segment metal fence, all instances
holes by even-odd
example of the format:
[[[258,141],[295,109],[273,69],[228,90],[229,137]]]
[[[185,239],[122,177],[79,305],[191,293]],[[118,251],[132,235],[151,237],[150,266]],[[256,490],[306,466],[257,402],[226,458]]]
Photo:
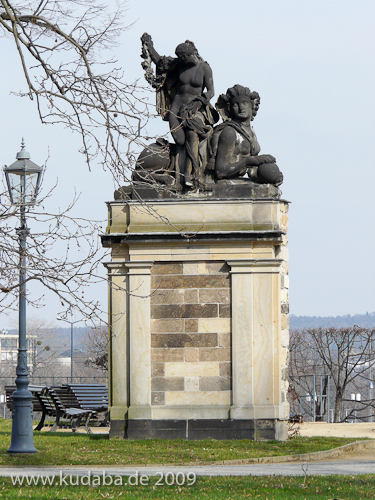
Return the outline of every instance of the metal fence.
[[[300,414],[305,421],[323,421],[330,422],[331,398],[331,384],[330,375],[323,374],[316,375],[309,375],[290,377],[290,381],[289,398],[291,413]]]

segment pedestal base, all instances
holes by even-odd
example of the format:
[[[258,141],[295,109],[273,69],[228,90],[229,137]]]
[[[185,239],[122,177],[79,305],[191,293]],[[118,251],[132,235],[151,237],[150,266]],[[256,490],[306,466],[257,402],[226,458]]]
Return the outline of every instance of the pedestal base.
[[[287,203],[271,196],[270,187],[248,185],[248,189],[262,188],[264,197],[225,200],[205,198],[156,200],[146,203],[114,201],[109,206],[109,224],[102,243],[112,248],[112,261],[106,264],[109,272],[111,324],[110,355],[110,391],[111,437],[187,439],[287,439],[288,402],[287,350],[289,339],[287,241]],[[237,191],[238,185],[225,186]]]
[[[195,440],[212,439],[221,440],[238,439],[263,440],[278,440],[282,441],[287,439],[287,422],[273,419],[243,420],[213,420],[206,419],[202,420],[131,420],[115,421],[111,423],[110,438],[120,437],[130,439],[180,439]]]

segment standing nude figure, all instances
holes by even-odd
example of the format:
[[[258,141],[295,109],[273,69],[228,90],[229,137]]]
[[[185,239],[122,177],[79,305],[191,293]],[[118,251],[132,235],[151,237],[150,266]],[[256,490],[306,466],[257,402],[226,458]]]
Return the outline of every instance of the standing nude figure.
[[[217,111],[208,103],[214,95],[214,86],[211,68],[199,55],[193,43],[188,41],[177,46],[175,53],[177,58],[161,56],[155,50],[151,37],[145,33],[142,37],[142,56],[144,60],[143,67],[146,72],[146,78],[157,90],[157,107],[164,120],[168,120],[172,136],[176,144],[184,149],[184,161],[180,162],[180,171],[185,189],[199,188],[204,182],[204,171],[207,161],[207,141],[212,134],[213,124],[217,122],[219,117]],[[156,76],[154,76],[151,67],[151,61],[156,65]]]

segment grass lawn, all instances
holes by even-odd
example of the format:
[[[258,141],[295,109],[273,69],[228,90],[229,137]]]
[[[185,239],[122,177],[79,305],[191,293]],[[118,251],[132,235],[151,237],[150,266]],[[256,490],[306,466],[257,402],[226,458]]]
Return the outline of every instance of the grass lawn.
[[[10,444],[11,420],[0,420],[0,466],[35,465],[79,465],[83,466],[96,465],[116,465],[171,464],[180,465],[184,464],[228,460],[247,459],[280,455],[298,454],[331,449],[355,441],[355,439],[329,437],[317,437],[311,438],[297,437],[285,442],[272,441],[266,442],[257,442],[246,440],[236,440],[220,441],[210,440],[196,441],[174,440],[139,440],[129,441],[121,439],[109,440],[107,435],[95,435],[79,434],[68,432],[34,432],[34,443],[39,453],[28,455],[11,455],[6,452]]]
[[[96,483],[93,475],[87,482],[74,476],[62,482],[58,476],[49,478],[49,482],[13,484],[11,478],[0,478],[0,499],[80,500],[85,499],[168,499],[213,499],[224,500],[246,498],[253,500],[362,500],[375,498],[375,475],[315,477],[197,477],[195,481],[187,476],[177,484],[177,475],[169,486],[166,477],[160,486],[156,486],[157,478],[148,476],[143,484],[129,485],[127,477],[111,476],[103,486],[103,477]],[[127,441],[118,439],[111,440],[105,435],[74,434],[70,432],[34,432],[34,441],[39,453],[30,455],[10,455],[5,452],[10,444],[11,420],[0,420],[0,466],[45,465],[65,466],[74,465],[87,466],[161,464],[172,464],[177,465],[224,460],[246,459],[279,455],[296,454],[331,449],[356,440],[343,438],[305,438],[297,437],[285,442],[222,441],[146,440]]]
[[[10,479],[0,479],[0,496],[8,500],[19,499],[35,499],[46,500],[59,499],[74,500],[93,499],[101,500],[106,498],[115,499],[170,499],[177,498],[181,500],[189,498],[198,500],[209,499],[228,500],[233,499],[270,500],[358,500],[373,499],[375,494],[375,478],[371,475],[346,477],[331,476],[323,477],[309,477],[305,480],[301,477],[234,477],[200,478],[191,486],[155,486],[155,479],[151,479],[148,486],[94,486],[13,486]]]

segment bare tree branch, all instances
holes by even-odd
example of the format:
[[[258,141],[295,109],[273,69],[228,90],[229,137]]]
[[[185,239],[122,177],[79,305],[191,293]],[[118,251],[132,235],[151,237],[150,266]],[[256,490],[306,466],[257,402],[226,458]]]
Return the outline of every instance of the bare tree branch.
[[[78,199],[77,195],[63,210],[53,213],[43,210],[43,206],[56,187],[40,199],[38,205],[28,210],[27,221],[32,227],[27,239],[27,283],[37,282],[57,297],[65,308],[75,309],[87,318],[95,319],[102,318],[103,312],[98,301],[85,298],[84,291],[97,282],[105,280],[99,272],[104,253],[100,243],[98,233],[102,226],[102,221],[94,221],[75,217],[72,212]],[[7,194],[4,190],[0,203],[0,311],[6,313],[16,310],[18,306],[19,280],[19,259],[20,253],[18,236],[15,226],[17,219],[19,207],[11,205]],[[27,301],[38,308],[42,303],[40,296],[35,297],[28,294]]]
[[[375,364],[375,355],[373,343],[375,338],[375,329],[369,329],[356,327],[352,328],[320,328],[291,331],[290,354],[290,377],[299,387],[308,394],[312,394],[311,380],[307,380],[309,375],[319,376],[328,374],[333,382],[335,393],[334,422],[343,421],[353,415],[354,408],[346,415],[341,414],[344,401],[347,405],[352,400],[348,393],[356,388],[362,394],[360,408],[355,411],[363,411],[375,407],[374,399],[367,397],[368,381],[372,382],[372,369]]]
[[[105,57],[106,51],[115,45],[123,28],[122,19],[125,5],[118,3],[112,13],[108,4],[102,4],[97,0],[51,0],[22,2],[18,1],[0,0],[0,25],[5,36],[13,37],[29,90],[17,94],[36,99],[39,116],[43,123],[59,123],[80,134],[82,145],[81,151],[90,169],[94,159],[111,173],[119,185],[129,181],[138,151],[144,146],[142,132],[150,115],[148,102],[139,83],[127,84],[123,79],[123,72],[114,60]]]

